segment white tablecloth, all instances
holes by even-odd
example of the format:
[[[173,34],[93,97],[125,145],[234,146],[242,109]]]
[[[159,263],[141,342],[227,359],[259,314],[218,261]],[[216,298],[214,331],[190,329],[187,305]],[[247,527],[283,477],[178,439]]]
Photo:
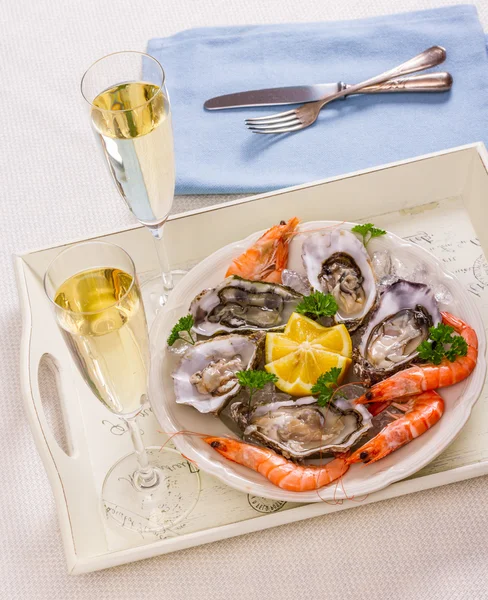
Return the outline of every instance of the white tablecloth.
[[[49,600],[179,598],[266,598],[409,599],[488,598],[488,520],[487,516],[488,478],[482,478],[347,511],[89,575],[71,577],[67,576],[53,497],[24,416],[19,383],[19,347],[21,324],[11,254],[113,229],[132,223],[96,152],[78,85],[84,69],[96,58],[116,50],[145,48],[146,39],[197,26],[300,21],[336,20],[433,7],[452,3],[441,0],[228,0],[120,0],[114,3],[95,0],[6,0],[0,10],[0,108],[2,115],[0,130],[1,215],[0,246],[1,291],[0,304],[0,598],[45,598]],[[178,197],[174,203],[175,212],[216,202],[216,197]],[[477,4],[484,27],[488,30],[488,0],[478,0]]]

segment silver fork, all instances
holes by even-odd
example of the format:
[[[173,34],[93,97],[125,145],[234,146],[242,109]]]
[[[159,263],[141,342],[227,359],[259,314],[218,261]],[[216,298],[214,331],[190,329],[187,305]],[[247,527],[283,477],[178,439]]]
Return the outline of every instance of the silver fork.
[[[360,92],[362,88],[372,85],[381,83],[394,78],[430,68],[442,63],[446,57],[446,50],[439,46],[433,46],[406,62],[390,70],[331,95],[327,95],[324,99],[305,104],[295,109],[262,117],[246,119],[246,124],[251,131],[262,134],[275,134],[295,131],[306,128],[315,122],[321,109],[327,104],[341,97],[355,93]]]

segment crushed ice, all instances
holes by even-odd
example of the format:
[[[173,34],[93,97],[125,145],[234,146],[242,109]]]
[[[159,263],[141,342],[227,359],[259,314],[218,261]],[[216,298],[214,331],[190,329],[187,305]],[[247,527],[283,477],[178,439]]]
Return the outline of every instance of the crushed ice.
[[[283,285],[291,288],[297,292],[304,295],[309,295],[311,290],[311,286],[307,277],[297,272],[292,270],[284,269],[282,272],[282,281]]]
[[[253,405],[258,404],[267,404],[273,402],[281,402],[293,399],[292,397],[285,393],[277,391],[276,386],[272,383],[267,383],[262,389],[255,392],[253,396]]]
[[[429,272],[427,265],[422,262],[416,265],[411,273],[410,280],[416,283],[420,283],[425,284],[432,280],[432,276]]]
[[[433,290],[436,299],[440,304],[448,305],[453,302],[453,296],[447,287],[443,284],[433,279],[433,274],[430,272],[427,264],[423,262],[418,263],[411,269],[406,266],[399,258],[393,255],[387,250],[373,252],[372,259],[373,268],[378,280],[378,288],[380,293],[399,279],[410,281],[417,283],[428,284]]]
[[[444,284],[440,283],[436,283],[436,284],[432,286],[434,293],[436,299],[439,303],[447,305],[451,304],[454,300],[452,294],[448,288]]]
[[[372,258],[372,263],[374,271],[378,279],[382,280],[381,279],[386,276],[392,274],[392,260],[390,252],[385,250],[374,252]]]
[[[171,352],[177,356],[183,356],[191,346],[192,345],[188,342],[180,338],[173,345],[168,347],[170,351]]]

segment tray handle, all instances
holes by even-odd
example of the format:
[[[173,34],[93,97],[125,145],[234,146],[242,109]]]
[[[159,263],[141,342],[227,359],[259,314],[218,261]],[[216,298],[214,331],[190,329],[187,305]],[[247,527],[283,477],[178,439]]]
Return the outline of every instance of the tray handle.
[[[67,375],[66,369],[63,369],[53,349],[47,349],[50,344],[43,340],[41,344],[37,345],[35,337],[32,337],[27,361],[29,365],[29,392],[27,396],[31,397],[31,402],[26,402],[26,407],[31,417],[31,422],[39,431],[39,436],[44,443],[55,464],[61,469],[76,462],[79,456],[79,450],[77,438],[73,431],[72,421],[74,420],[72,416],[77,403],[72,402],[69,411],[65,405],[67,396],[64,392],[69,387],[63,383]],[[44,361],[48,361],[49,367],[54,371],[56,392],[56,410],[61,412],[68,449],[63,448],[56,437],[46,415],[43,396],[40,385],[39,376],[41,366]],[[70,394],[77,395],[72,386]]]
[[[69,352],[59,331],[53,327],[53,317],[50,307],[43,297],[39,280],[20,260],[16,263],[23,315],[23,330],[21,348],[21,382],[25,409],[36,445],[48,475],[55,499],[69,572],[78,560],[93,553],[95,548],[96,553],[107,552],[107,544],[100,506],[99,492],[96,488],[84,424],[75,379],[80,376],[69,361],[63,359]],[[44,355],[49,355],[57,368],[56,382],[65,424],[66,433],[71,443],[72,452],[68,455],[59,445],[51,429],[44,410],[39,382],[39,366]],[[92,519],[87,523],[86,516],[91,513],[99,513],[98,523]]]

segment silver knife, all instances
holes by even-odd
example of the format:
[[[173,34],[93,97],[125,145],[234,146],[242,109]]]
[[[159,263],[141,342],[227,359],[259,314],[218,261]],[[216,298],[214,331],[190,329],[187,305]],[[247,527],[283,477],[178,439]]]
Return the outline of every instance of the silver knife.
[[[204,108],[208,110],[215,110],[256,106],[266,106],[312,102],[347,88],[348,84],[339,82],[302,86],[296,86],[245,91],[211,98],[204,103]],[[435,72],[419,75],[399,78],[364,88],[360,93],[412,92],[441,92],[448,91],[452,86],[453,80],[451,75],[446,72]]]

